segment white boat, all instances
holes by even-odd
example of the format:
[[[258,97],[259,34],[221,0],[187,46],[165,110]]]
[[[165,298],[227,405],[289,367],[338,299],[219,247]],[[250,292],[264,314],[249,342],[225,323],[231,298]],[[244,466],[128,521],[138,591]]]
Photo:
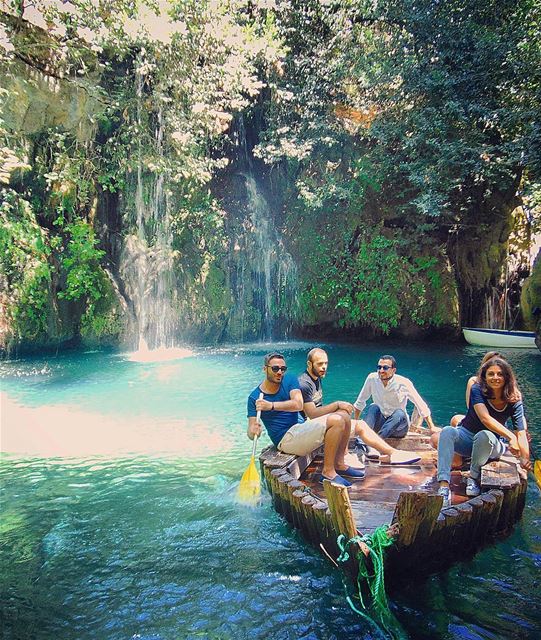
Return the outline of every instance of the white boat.
[[[504,347],[517,348],[536,348],[535,337],[535,333],[528,331],[503,330],[478,328],[463,328],[462,331],[467,342],[473,345],[480,346],[506,348]]]

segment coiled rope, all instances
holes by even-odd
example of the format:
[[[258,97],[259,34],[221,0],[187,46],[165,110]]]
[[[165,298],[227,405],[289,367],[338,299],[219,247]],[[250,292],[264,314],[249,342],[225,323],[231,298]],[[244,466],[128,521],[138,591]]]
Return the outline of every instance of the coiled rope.
[[[394,543],[394,538],[388,536],[388,526],[379,526],[371,535],[355,536],[349,539],[342,535],[337,538],[337,543],[341,553],[337,559],[338,563],[345,563],[351,558],[351,546],[356,547],[362,543],[369,549],[368,557],[356,549],[359,568],[357,578],[358,599],[363,610],[359,609],[354,603],[345,580],[344,583],[347,602],[353,610],[371,624],[375,623],[374,616],[392,638],[404,638],[404,633],[399,622],[390,610],[384,584],[384,559],[385,549]],[[367,586],[372,601],[367,605],[363,597],[363,590]],[[367,613],[371,609],[373,613],[374,618]]]

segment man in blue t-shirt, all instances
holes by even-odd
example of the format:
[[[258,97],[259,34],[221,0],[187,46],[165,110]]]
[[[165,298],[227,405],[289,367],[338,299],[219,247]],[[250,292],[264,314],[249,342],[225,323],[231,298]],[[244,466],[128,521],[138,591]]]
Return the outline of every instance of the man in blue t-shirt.
[[[250,393],[247,404],[248,426],[248,436],[251,440],[262,432],[257,417],[257,412],[261,411],[261,418],[272,441],[281,452],[304,456],[324,444],[324,456],[321,480],[327,479],[344,486],[351,486],[351,483],[343,478],[362,479],[364,472],[349,466],[344,461],[349,439],[349,427],[343,417],[338,414],[327,415],[320,418],[305,420],[299,413],[303,408],[303,399],[297,378],[290,374],[286,374],[287,368],[284,356],[273,351],[265,356],[263,369],[265,376],[263,382]]]

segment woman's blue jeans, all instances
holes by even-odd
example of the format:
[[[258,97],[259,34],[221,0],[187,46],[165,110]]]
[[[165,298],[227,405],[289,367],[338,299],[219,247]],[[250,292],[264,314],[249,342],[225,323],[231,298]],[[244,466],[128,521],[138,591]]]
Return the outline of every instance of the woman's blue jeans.
[[[486,429],[475,434],[461,426],[455,427],[445,426],[440,433],[438,448],[438,481],[450,481],[452,460],[455,452],[462,456],[467,457],[471,455],[470,477],[476,480],[480,478],[481,468],[490,459],[498,459],[506,451],[506,446],[495,433]]]
[[[402,438],[407,434],[409,426],[409,421],[406,412],[400,409],[395,410],[387,419],[382,413],[378,405],[372,403],[368,408],[364,419],[367,424],[377,433],[383,438]]]

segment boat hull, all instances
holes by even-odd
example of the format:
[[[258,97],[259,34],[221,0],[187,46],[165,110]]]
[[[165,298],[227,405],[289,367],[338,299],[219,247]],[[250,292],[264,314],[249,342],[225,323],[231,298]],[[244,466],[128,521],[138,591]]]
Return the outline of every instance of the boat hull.
[[[478,346],[505,348],[536,348],[535,337],[535,333],[527,331],[513,331],[489,329],[471,328],[463,328],[463,334],[466,341],[470,344]]]
[[[341,533],[349,540],[356,534],[370,535],[382,525],[395,540],[385,555],[386,579],[397,585],[414,577],[447,569],[452,563],[468,560],[478,551],[495,540],[509,534],[524,509],[527,482],[526,475],[521,469],[516,458],[508,455],[483,467],[481,477],[482,494],[470,499],[465,493],[468,470],[453,470],[451,477],[453,506],[442,510],[442,497],[437,495],[436,466],[436,451],[431,447],[428,435],[410,433],[400,441],[390,440],[390,444],[418,453],[421,459],[418,464],[393,467],[366,460],[365,479],[347,489],[325,481],[323,487],[316,479],[322,471],[322,454],[320,450],[303,457],[284,454],[269,446],[260,455],[261,470],[276,510],[309,541],[333,559],[341,553],[336,539]],[[358,570],[357,557],[356,553],[343,568],[355,578]]]

